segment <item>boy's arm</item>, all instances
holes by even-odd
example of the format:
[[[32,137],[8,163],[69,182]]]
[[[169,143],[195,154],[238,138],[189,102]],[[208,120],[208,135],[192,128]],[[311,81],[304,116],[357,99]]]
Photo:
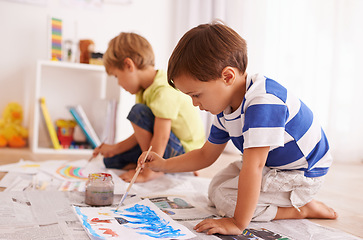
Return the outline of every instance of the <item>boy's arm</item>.
[[[222,234],[233,234],[231,235],[241,234],[243,230],[247,227],[251,220],[257,204],[260,192],[262,176],[262,171],[266,161],[269,149],[269,147],[260,147],[256,148],[244,149],[242,168],[239,175],[238,190],[236,209],[233,218],[209,219],[203,221],[195,226],[196,231],[200,232],[205,231],[209,234],[221,233]]]
[[[207,141],[202,148],[193,150],[185,154],[175,157],[167,159],[164,159],[154,152],[150,152],[146,160],[144,167],[147,167],[154,171],[169,172],[187,172],[199,170],[209,166],[216,161],[225,148],[226,144],[213,144]],[[144,152],[139,158],[139,163],[144,159],[146,152]]]
[[[155,117],[154,127],[154,131],[150,144],[152,146],[152,150],[161,156],[163,156],[168,142],[170,137],[171,129],[171,119],[167,119]],[[146,147],[149,148],[149,146]]]
[[[115,144],[111,145],[107,144],[103,144],[93,150],[93,155],[95,158],[99,153],[103,155],[105,157],[111,157],[116,155],[127,151],[137,145],[137,143],[136,139],[134,135],[131,135],[131,136],[124,140]]]
[[[262,171],[266,163],[267,157],[269,151],[269,147],[260,147],[258,148],[252,148],[244,150],[242,168],[239,176],[238,189],[237,203],[234,215],[234,217],[238,225],[237,226],[242,230],[246,228],[251,220],[253,216],[258,200],[260,193],[262,178]]]

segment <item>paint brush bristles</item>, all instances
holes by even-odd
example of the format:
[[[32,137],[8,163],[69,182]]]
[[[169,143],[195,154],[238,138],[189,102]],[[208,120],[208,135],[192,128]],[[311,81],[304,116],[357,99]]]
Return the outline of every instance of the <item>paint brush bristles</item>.
[[[116,209],[117,212],[119,208],[122,204],[129,192],[131,188],[131,187],[134,183],[141,170],[141,166],[140,168],[138,165],[137,170],[129,184],[127,189]],[[141,163],[141,164],[145,163],[146,160],[152,148],[152,146],[150,146],[145,156],[145,157]]]

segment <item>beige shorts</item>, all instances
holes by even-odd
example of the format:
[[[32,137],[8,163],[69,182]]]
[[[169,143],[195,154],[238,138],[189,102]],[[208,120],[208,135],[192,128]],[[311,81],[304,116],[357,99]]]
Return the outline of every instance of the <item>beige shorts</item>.
[[[324,177],[309,178],[304,176],[304,172],[299,170],[283,171],[277,169],[273,169],[268,167],[264,167],[263,172],[261,188],[259,199],[253,216],[252,221],[270,221],[274,219],[276,215],[278,207],[294,207],[298,208],[310,202],[319,190],[323,182]],[[208,195],[211,202],[216,208],[221,216],[231,217],[234,215],[237,199],[238,183],[239,175],[242,165],[242,161],[240,160],[232,163],[224,169],[217,173],[210,183]]]

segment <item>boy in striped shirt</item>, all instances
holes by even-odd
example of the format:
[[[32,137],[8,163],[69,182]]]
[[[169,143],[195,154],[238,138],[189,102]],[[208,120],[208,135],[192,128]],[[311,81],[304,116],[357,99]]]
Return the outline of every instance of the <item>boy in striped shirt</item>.
[[[195,230],[199,232],[205,231],[209,234],[241,234],[251,221],[268,221],[276,219],[290,219],[313,218],[335,219],[337,215],[335,211],[324,204],[313,199],[320,187],[332,161],[326,136],[310,109],[300,100],[275,81],[259,74],[251,75],[246,73],[247,62],[247,49],[245,40],[232,29],[220,23],[200,25],[190,30],[182,37],[169,59],[168,74],[169,84],[191,97],[194,105],[215,115],[208,140],[203,147],[177,157],[166,160],[154,153],[150,153],[144,166],[156,171],[171,172],[195,171],[206,167],[214,163],[223,151],[229,139],[241,151],[243,159],[231,164],[214,177],[209,188],[209,198],[224,219],[206,219],[195,226]],[[144,158],[144,153],[139,160]]]

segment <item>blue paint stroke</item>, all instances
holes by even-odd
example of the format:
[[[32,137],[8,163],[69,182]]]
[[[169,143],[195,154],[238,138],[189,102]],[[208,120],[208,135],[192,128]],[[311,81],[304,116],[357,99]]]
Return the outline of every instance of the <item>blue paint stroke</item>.
[[[75,207],[75,209],[78,215],[80,215],[82,219],[83,226],[88,229],[89,233],[93,236],[98,237],[100,239],[105,239],[105,238],[99,235],[93,230],[91,225],[87,222],[88,217],[84,214],[81,211],[79,207]]]
[[[151,210],[150,207],[143,205],[137,204],[132,207],[124,210],[134,214],[123,214],[115,210],[115,214],[118,214],[122,216],[130,218],[136,220],[129,220],[129,223],[134,224],[139,224],[144,226],[134,227],[127,225],[129,224],[124,224],[124,226],[137,230],[137,229],[144,230],[143,232],[137,231],[138,234],[145,235],[155,238],[174,238],[186,235],[181,233],[180,234],[181,229],[172,229],[174,228],[168,224],[170,223],[160,218],[155,211]]]

